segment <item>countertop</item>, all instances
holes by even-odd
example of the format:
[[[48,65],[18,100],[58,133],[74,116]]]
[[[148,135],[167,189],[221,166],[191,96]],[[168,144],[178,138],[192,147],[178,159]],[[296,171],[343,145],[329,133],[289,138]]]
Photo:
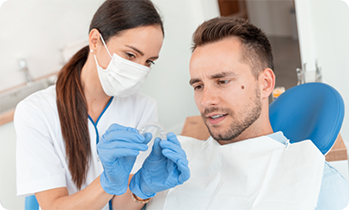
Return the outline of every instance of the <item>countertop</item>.
[[[13,110],[11,110],[7,112],[0,114],[0,126],[10,122],[14,120],[13,119],[15,110],[14,108]]]
[[[15,113],[15,107],[11,110],[7,110],[9,111],[0,114],[0,126],[10,122],[13,121],[14,111]],[[58,73],[56,72],[36,79],[33,82],[39,81],[45,79],[52,80],[52,78],[57,76]],[[6,90],[2,91],[0,91],[0,94],[5,92],[13,90],[26,85],[27,84],[23,84],[16,86]],[[52,82],[51,80],[50,82]]]

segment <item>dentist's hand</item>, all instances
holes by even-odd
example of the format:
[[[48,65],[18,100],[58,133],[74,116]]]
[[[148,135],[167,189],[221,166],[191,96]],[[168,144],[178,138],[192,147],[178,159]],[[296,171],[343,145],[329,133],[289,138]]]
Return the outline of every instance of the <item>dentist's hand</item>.
[[[132,169],[136,159],[140,151],[146,151],[148,148],[147,143],[151,140],[152,136],[151,133],[147,133],[143,136],[139,134],[137,129],[126,127],[116,124],[112,124],[108,129],[103,135],[97,145],[98,154],[104,168],[104,170],[100,177],[101,186],[107,193],[115,195],[121,195],[125,193],[127,189],[128,185],[128,181],[129,175]]]
[[[159,138],[155,139],[151,154],[148,157],[143,164],[142,168],[134,175],[130,183],[130,190],[137,196],[143,199],[146,199],[154,196],[158,192],[172,188],[185,182],[190,178],[190,172],[188,167],[188,163],[186,155],[179,142],[175,134],[171,133],[167,133],[167,140],[162,140]]]

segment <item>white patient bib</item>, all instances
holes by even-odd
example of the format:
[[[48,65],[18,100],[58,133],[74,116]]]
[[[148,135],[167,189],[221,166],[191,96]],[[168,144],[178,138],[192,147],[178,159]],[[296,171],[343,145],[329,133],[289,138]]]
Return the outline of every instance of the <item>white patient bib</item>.
[[[188,157],[191,178],[183,184],[174,188],[157,194],[147,205],[147,210],[158,210],[162,209],[171,210],[190,210],[197,209],[218,210],[230,209],[247,210],[251,209],[258,210],[280,210],[292,210],[315,209],[321,185],[324,162],[324,156],[309,139],[298,143],[284,145],[266,136],[251,139],[226,145],[221,145],[211,137],[206,142],[186,137],[178,136]]]

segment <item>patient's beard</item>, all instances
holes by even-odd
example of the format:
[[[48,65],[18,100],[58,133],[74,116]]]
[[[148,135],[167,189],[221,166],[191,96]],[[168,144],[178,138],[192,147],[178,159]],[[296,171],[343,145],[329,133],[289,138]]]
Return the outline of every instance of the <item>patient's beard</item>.
[[[220,141],[230,141],[236,138],[248,128],[259,118],[261,113],[261,109],[260,92],[258,88],[256,88],[256,92],[255,97],[252,103],[246,104],[245,108],[240,112],[238,113],[231,111],[233,110],[227,109],[218,109],[212,108],[215,110],[205,110],[205,113],[214,111],[223,110],[230,115],[231,115],[232,119],[235,119],[230,126],[231,127],[227,130],[229,131],[224,131],[220,133],[215,133],[212,131],[211,133],[210,127],[206,125],[210,133],[210,134],[215,140]]]

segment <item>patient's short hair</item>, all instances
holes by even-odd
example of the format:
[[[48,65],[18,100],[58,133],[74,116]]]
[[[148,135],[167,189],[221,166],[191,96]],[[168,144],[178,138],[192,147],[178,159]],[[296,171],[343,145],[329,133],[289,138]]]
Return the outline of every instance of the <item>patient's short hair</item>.
[[[263,71],[266,68],[274,69],[273,59],[271,46],[264,32],[263,32],[258,28],[247,21],[241,18],[227,17],[218,17],[210,20],[206,21],[199,26],[196,30],[193,35],[193,45],[192,49],[193,51],[198,47],[207,44],[219,41],[226,38],[232,37],[236,37],[240,40],[242,48],[243,59],[252,67],[253,71],[252,73],[258,78],[259,73]]]

